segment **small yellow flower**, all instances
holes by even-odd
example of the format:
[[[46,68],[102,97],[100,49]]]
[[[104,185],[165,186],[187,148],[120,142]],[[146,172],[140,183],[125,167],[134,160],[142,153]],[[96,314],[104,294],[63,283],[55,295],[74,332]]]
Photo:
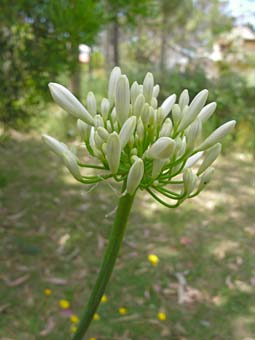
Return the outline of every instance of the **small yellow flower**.
[[[157,315],[157,316],[160,321],[164,321],[168,318],[167,317],[166,313],[162,312],[159,312]]]
[[[64,309],[68,309],[70,307],[70,303],[66,300],[62,299],[59,301],[59,304],[60,308]]]
[[[103,303],[106,303],[108,301],[108,297],[104,294],[101,299],[102,304]]]
[[[44,289],[44,292],[45,296],[50,296],[52,294],[52,290],[48,288]]]
[[[100,320],[100,315],[97,313],[95,313],[93,317],[93,320],[97,321]]]
[[[88,340],[98,340],[94,337],[92,337]]]
[[[148,257],[148,259],[152,266],[156,266],[158,264],[159,260],[158,256],[154,254],[149,254]]]
[[[73,314],[70,316],[70,321],[74,324],[78,324],[79,323],[79,319],[77,315]]]
[[[78,328],[74,325],[72,325],[70,329],[72,333],[76,333],[77,329]]]
[[[124,307],[120,307],[119,310],[118,309],[120,315],[124,315],[128,313],[128,309]]]

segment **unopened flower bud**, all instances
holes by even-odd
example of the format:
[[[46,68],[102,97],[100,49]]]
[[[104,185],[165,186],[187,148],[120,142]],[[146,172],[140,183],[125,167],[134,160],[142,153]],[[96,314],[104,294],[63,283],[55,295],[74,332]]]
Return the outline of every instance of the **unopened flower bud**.
[[[142,109],[141,113],[141,117],[145,127],[146,125],[147,127],[149,120],[150,116],[149,118],[150,107],[148,103],[145,103]]]
[[[118,67],[114,67],[110,75],[108,90],[108,96],[111,106],[114,103],[116,90],[116,86],[119,79],[121,75],[121,69]]]
[[[190,193],[191,194],[195,187],[197,182],[197,177],[192,171],[190,168],[186,168],[184,171],[183,175],[184,187],[184,192],[187,197]]]
[[[94,120],[94,124],[96,128],[101,127],[99,126],[104,127],[104,123],[103,119],[101,115],[95,115]]]
[[[176,100],[176,95],[174,94],[165,99],[161,106],[163,112],[163,116],[165,119],[170,112]]]
[[[124,124],[128,117],[130,108],[130,94],[129,83],[128,79],[126,75],[121,75],[118,80],[116,90],[115,101],[115,105],[118,122],[122,125]]]
[[[185,133],[186,137],[187,144],[187,148],[189,151],[193,150],[194,147],[197,139],[199,136],[201,132],[202,127],[201,123],[199,119],[196,119],[187,129]]]
[[[106,122],[106,127],[108,132],[111,133],[112,131],[112,127],[111,122],[112,121],[108,120]]]
[[[103,98],[101,104],[101,113],[104,120],[105,122],[108,118],[108,114],[110,109],[110,103],[108,99],[107,98]]]
[[[205,171],[201,177],[198,187],[198,192],[199,192],[204,189],[205,186],[210,182],[214,172],[214,168],[212,167],[209,168]]]
[[[197,149],[198,150],[205,150],[222,140],[225,136],[233,130],[236,124],[236,122],[237,121],[233,120],[222,125],[213,132],[201,143]]]
[[[188,158],[184,167],[184,169],[192,167],[193,165],[197,163],[197,161],[201,158],[204,153],[203,151],[200,151]]]
[[[63,154],[63,159],[66,166],[72,175],[78,180],[82,179],[81,178],[81,176],[79,168],[77,162],[76,156],[69,150]]]
[[[61,85],[56,83],[49,83],[49,88],[52,96],[55,102],[62,108],[69,113],[78,118],[84,121],[88,124],[90,125],[94,125],[94,121],[92,116],[90,114],[81,103],[68,89]]]
[[[139,94],[136,99],[134,105],[134,115],[138,117],[141,115],[142,110],[145,103],[145,99],[143,94]]]
[[[210,103],[203,107],[199,114],[198,113],[198,117],[202,123],[206,122],[212,115],[215,112],[217,104],[215,102],[211,102],[213,103]]]
[[[120,139],[117,133],[115,132],[113,132],[109,137],[107,141],[106,152],[106,158],[108,162],[109,167],[112,173],[115,174],[119,171],[118,170],[120,162],[121,148]]]
[[[98,135],[104,140],[108,140],[107,139],[109,136],[109,132],[103,127],[99,127],[97,130]]]
[[[172,108],[172,115],[173,121],[175,126],[178,125],[181,120],[183,115],[182,114],[181,108],[180,108],[179,104],[174,104]]]
[[[174,140],[168,137],[160,137],[154,144],[153,143],[147,152],[146,151],[146,155],[148,158],[155,159],[161,159],[159,160],[169,159],[173,153],[175,148],[176,143],[175,142]]]
[[[141,141],[143,140],[144,136],[144,127],[141,117],[139,117],[137,125],[137,132],[138,140]]]
[[[154,79],[152,73],[148,72],[145,77],[144,79],[143,86],[143,92],[146,102],[150,103],[152,97],[154,84]]]
[[[143,160],[138,158],[132,165],[129,171],[127,181],[127,187],[126,189],[128,194],[133,195],[140,184],[144,174],[144,165]]]
[[[131,99],[131,103],[133,106],[138,96],[141,92],[140,88],[137,82],[135,81],[132,85],[130,91]]]
[[[91,92],[88,92],[86,103],[87,104],[87,108],[89,112],[92,116],[95,116],[97,112],[97,108],[96,99],[94,93],[90,91]]]
[[[79,119],[77,121],[77,128],[83,140],[85,140],[87,143],[89,140],[90,133],[91,127],[91,126]]]
[[[158,177],[159,176],[162,169],[165,163],[165,160],[162,160],[156,159],[154,160],[153,161],[152,174],[152,178],[154,179]]]
[[[176,155],[178,158],[182,156],[183,156],[186,151],[186,147],[187,145],[186,140],[186,136],[182,137],[184,138],[177,137],[176,140],[176,146],[175,151]]]
[[[189,105],[189,94],[187,89],[184,89],[181,94],[179,98],[179,103],[178,101],[181,110],[183,110],[185,106]]]
[[[170,118],[166,118],[166,119],[163,124],[159,134],[159,137],[169,137],[172,130],[172,126],[173,126],[172,122]]]
[[[97,149],[101,149],[102,145],[104,141],[99,135],[97,131],[96,131],[94,135],[95,144],[97,148]]]
[[[160,87],[157,83],[153,88],[153,97],[157,98],[159,94],[160,88]]]
[[[135,116],[131,116],[126,120],[121,129],[119,134],[121,146],[122,150],[125,147],[128,142],[130,138],[133,134],[135,130],[136,126],[136,118]]]
[[[156,98],[154,97],[152,97],[151,102],[152,103],[150,103],[154,110],[155,109],[156,109],[158,105],[158,102]]]
[[[190,105],[186,114],[184,114],[182,119],[178,128],[178,131],[184,130],[196,117],[203,107],[207,99],[208,95],[208,89],[207,91],[206,89],[199,92],[192,101]]]
[[[63,143],[58,141],[58,140],[52,137],[45,134],[42,136],[43,141],[48,145],[53,152],[62,157],[64,152],[69,151],[68,147]]]
[[[210,148],[205,152],[205,157],[203,161],[198,170],[197,175],[199,175],[202,173],[216,160],[220,153],[222,148],[220,143],[218,143],[216,144]]]

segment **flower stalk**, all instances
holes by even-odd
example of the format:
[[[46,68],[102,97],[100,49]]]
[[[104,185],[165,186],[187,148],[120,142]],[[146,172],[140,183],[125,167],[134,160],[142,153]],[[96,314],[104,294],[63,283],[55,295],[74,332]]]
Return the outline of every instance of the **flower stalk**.
[[[92,291],[88,302],[84,312],[82,316],[77,330],[73,337],[73,340],[78,340],[82,339],[86,332],[91,322],[103,295],[105,291],[108,282],[111,276],[119,251],[124,235],[128,219],[134,198],[134,195],[126,194],[122,195],[119,199],[118,207],[116,213],[109,240],[97,279]],[[125,182],[122,189],[122,193],[124,193],[126,189],[126,185]]]

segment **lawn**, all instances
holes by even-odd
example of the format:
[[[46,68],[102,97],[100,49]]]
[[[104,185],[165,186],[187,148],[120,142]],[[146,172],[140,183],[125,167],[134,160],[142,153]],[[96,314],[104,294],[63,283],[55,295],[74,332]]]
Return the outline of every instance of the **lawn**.
[[[98,313],[100,318],[92,323],[87,339],[91,338],[113,340],[154,340],[158,339],[181,340],[255,340],[254,316],[255,312],[254,297],[255,277],[254,268],[255,242],[254,176],[254,169],[251,154],[233,153],[217,162],[215,179],[199,197],[184,203],[178,210],[170,210],[157,204],[145,192],[140,192],[136,199],[119,259],[106,293],[108,298],[107,302],[101,303]],[[42,143],[39,137],[32,134],[14,134],[11,138],[0,145],[1,276],[0,340],[70,339],[70,313],[80,314],[92,288],[107,240],[117,200],[116,186],[105,183],[90,189],[75,182],[54,156]],[[149,254],[156,254],[159,258],[158,266],[152,266],[147,258]],[[61,298],[70,301],[70,310],[62,310],[59,305]],[[158,320],[158,312],[166,313],[166,320]],[[47,287],[53,293],[47,297],[44,292]],[[126,308],[124,316],[119,313],[120,307]]]

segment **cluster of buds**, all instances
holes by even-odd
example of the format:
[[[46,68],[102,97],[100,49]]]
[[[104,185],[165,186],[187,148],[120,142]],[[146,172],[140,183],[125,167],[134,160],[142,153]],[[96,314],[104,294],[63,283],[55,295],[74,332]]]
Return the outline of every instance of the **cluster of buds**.
[[[115,67],[112,71],[109,79],[108,98],[104,98],[98,108],[95,96],[91,91],[87,94],[86,109],[71,92],[61,85],[54,83],[49,84],[50,91],[55,102],[62,108],[77,118],[77,127],[83,141],[90,155],[98,160],[95,164],[82,164],[66,145],[49,136],[44,135],[43,139],[54,152],[60,156],[71,173],[79,181],[86,184],[96,183],[111,178],[119,182],[125,182],[125,190],[123,194],[134,195],[137,189],[146,190],[158,201],[168,207],[175,207],[181,204],[185,199],[193,197],[201,192],[211,179],[214,170],[211,166],[221,152],[220,140],[234,128],[236,122],[232,120],[220,126],[206,138],[202,140],[202,127],[215,111],[217,103],[213,102],[206,105],[208,90],[202,90],[190,101],[188,90],[183,90],[178,99],[175,94],[171,95],[158,107],[159,85],[155,85],[152,73],[147,73],[142,84],[135,82],[130,86],[127,76],[121,73],[120,67]],[[101,170],[100,174],[93,176],[83,176],[80,171],[81,167],[86,167]],[[192,167],[200,160],[199,166]]]

